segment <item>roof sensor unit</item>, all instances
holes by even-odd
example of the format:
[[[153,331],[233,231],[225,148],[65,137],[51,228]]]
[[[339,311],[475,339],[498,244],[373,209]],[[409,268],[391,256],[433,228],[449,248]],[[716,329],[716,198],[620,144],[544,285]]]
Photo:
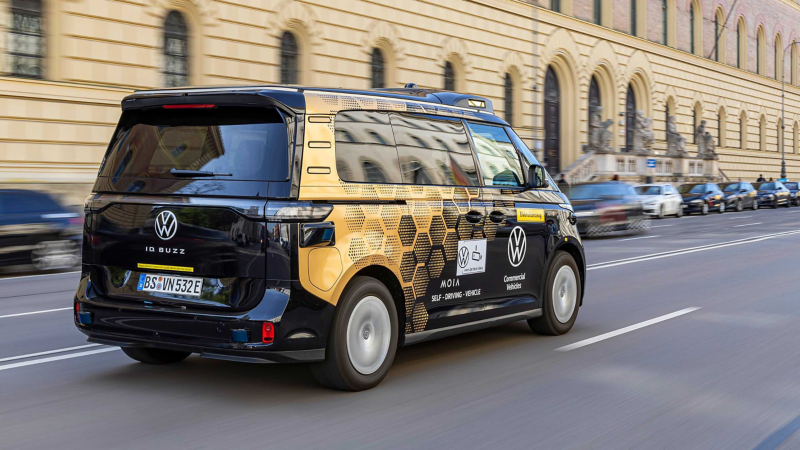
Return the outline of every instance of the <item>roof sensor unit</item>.
[[[407,83],[405,86],[406,89],[417,89],[418,87],[416,83]]]

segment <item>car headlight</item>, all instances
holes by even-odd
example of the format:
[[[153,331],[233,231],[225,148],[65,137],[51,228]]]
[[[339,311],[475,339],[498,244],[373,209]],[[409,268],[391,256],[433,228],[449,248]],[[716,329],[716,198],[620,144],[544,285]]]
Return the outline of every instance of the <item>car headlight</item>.
[[[698,199],[696,200],[691,201],[692,204],[699,204],[703,203],[703,200]]]

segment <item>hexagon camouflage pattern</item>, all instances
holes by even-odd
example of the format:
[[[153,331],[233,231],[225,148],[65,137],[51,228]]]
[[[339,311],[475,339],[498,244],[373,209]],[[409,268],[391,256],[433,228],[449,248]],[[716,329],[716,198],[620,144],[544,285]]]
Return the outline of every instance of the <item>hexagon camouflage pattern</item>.
[[[479,224],[466,222],[465,214],[475,207],[481,208],[493,199],[494,209],[513,213],[514,203],[510,198],[496,193],[483,197],[481,188],[352,183],[341,181],[336,170],[334,130],[336,113],[343,110],[379,110],[404,111],[472,118],[475,112],[464,109],[411,101],[369,96],[306,91],[306,117],[301,182],[299,199],[348,203],[337,205],[326,220],[335,223],[335,245],[341,259],[341,274],[331,274],[337,278],[329,290],[321,290],[311,283],[309,273],[299,273],[301,284],[311,293],[335,305],[345,286],[359,270],[372,265],[382,266],[392,271],[400,282],[405,300],[406,334],[424,330],[429,318],[423,301],[430,280],[440,278],[446,262],[456,260],[459,240],[480,239],[494,240],[498,227],[505,223],[485,222],[485,215]],[[325,271],[319,264],[329,264],[330,260],[316,261],[309,256],[311,249],[300,248],[299,253],[299,267],[308,267],[310,271]],[[558,203],[562,199],[552,192],[532,193],[538,200],[551,195],[549,203]]]

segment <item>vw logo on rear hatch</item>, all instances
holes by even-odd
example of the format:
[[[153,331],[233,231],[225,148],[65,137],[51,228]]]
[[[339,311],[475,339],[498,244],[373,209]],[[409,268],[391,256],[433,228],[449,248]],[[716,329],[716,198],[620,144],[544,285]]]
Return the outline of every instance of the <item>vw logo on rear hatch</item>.
[[[158,237],[163,240],[168,240],[174,237],[177,231],[178,222],[176,216],[170,211],[164,210],[156,217],[155,226],[155,232]]]

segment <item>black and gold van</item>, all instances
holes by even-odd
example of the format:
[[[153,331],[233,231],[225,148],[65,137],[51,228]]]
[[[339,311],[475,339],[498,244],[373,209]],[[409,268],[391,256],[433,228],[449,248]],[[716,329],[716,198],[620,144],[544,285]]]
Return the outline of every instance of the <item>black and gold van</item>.
[[[344,390],[366,389],[379,384],[391,366],[397,347],[524,319],[536,333],[559,335],[571,330],[583,298],[586,264],[572,207],[512,128],[494,114],[490,100],[469,95],[415,88],[366,91],[258,86],[142,91],[123,99],[122,114],[85,207],[82,275],[74,303],[76,325],[92,342],[120,346],[134,360],[156,364],[175,363],[190,355],[244,362],[308,362],[320,383]]]

